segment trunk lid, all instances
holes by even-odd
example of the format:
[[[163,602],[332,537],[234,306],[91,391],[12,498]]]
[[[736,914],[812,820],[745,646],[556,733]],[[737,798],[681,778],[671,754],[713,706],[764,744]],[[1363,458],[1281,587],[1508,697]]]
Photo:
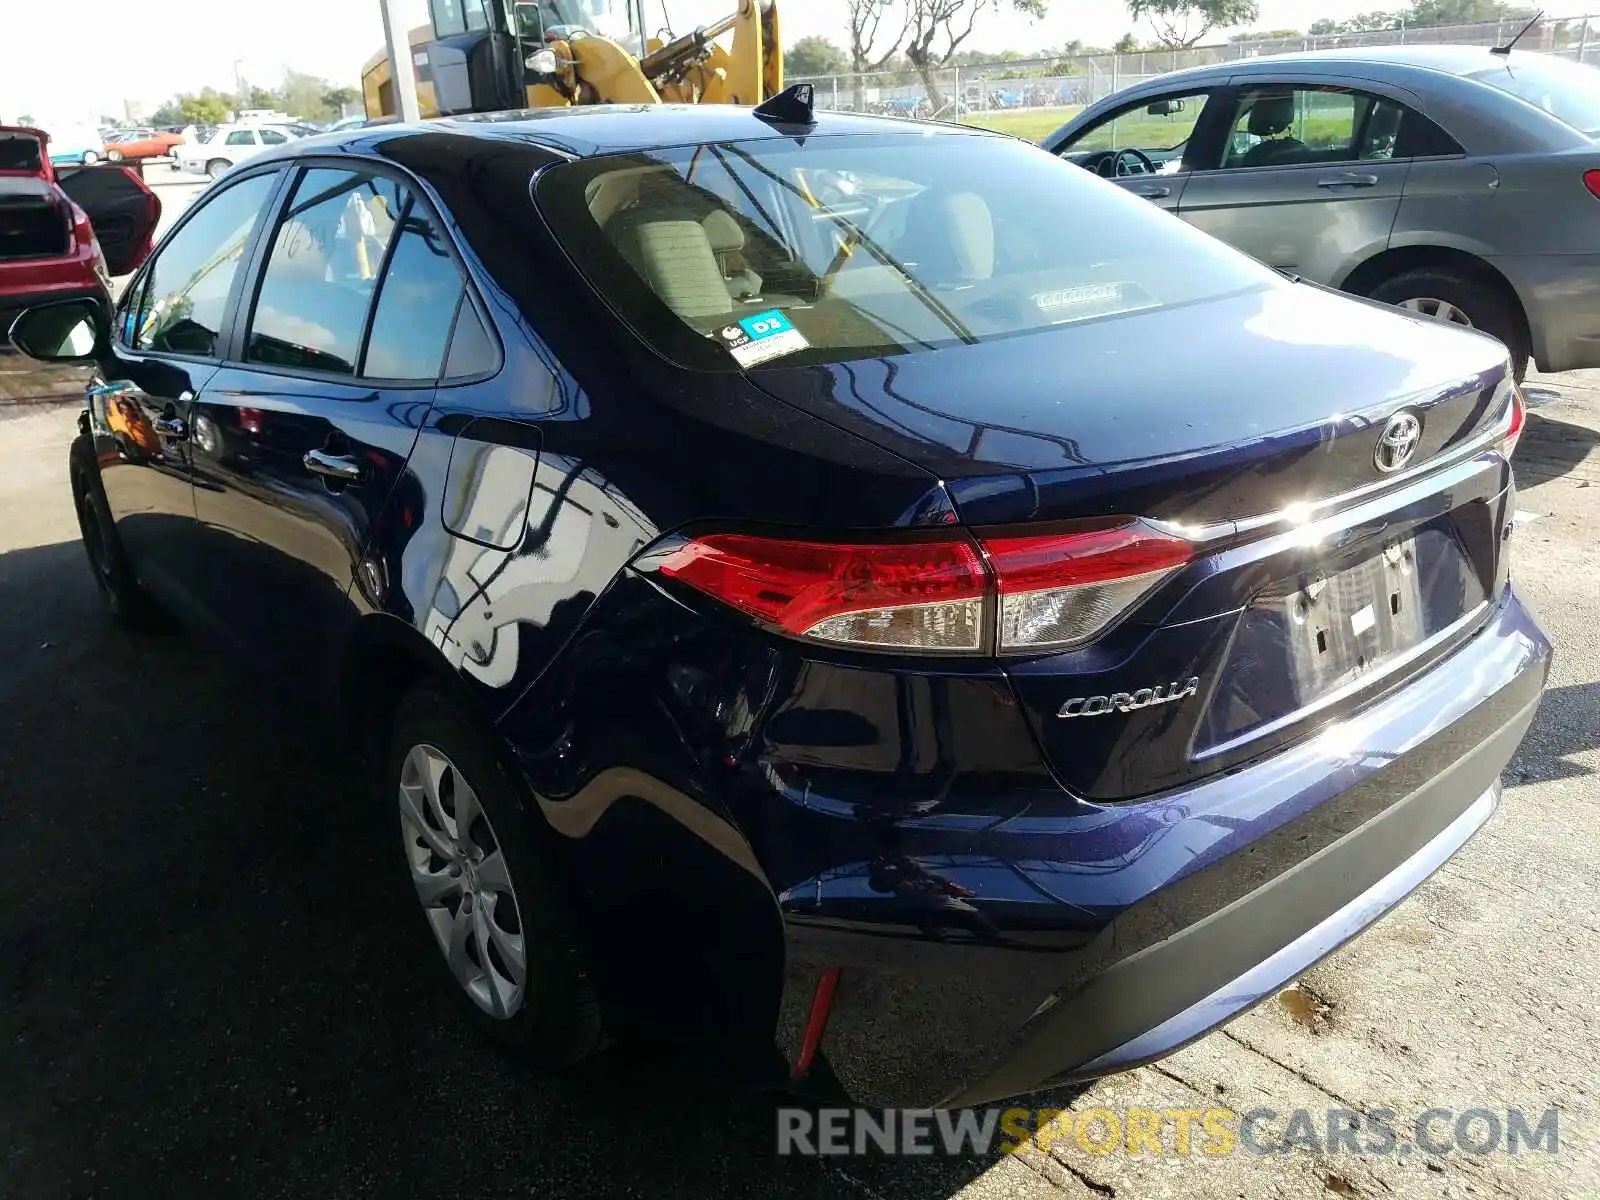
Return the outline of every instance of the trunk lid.
[[[1489,402],[1506,356],[1493,340],[1309,285],[1286,283],[1223,298],[920,354],[757,372],[751,376],[769,394],[887,447],[945,479],[965,522],[991,524],[1123,512],[1199,524],[1239,520],[1336,495],[1377,479],[1373,444],[1385,420],[1401,406],[1418,410],[1422,427],[1416,463],[1440,454],[1492,419]]]

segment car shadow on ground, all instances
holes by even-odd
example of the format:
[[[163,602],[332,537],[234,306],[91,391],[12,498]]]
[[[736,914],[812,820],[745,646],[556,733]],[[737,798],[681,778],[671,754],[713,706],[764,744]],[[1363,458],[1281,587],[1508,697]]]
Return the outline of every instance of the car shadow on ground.
[[[0,1177],[7,1195],[449,1195],[696,1195],[947,1197],[994,1163],[994,1158],[786,1159],[775,1155],[777,1098],[732,1090],[665,1058],[619,1049],[557,1077],[539,1076],[495,1051],[459,1012],[406,891],[396,827],[358,784],[309,698],[266,691],[206,644],[182,634],[127,635],[103,617],[79,545],[65,543],[0,554],[0,961],[7,1002],[0,1006],[0,1126],[8,1130]]]
[[[1600,471],[1587,464],[1600,438],[1600,433],[1585,426],[1563,421],[1539,411],[1529,411],[1525,430],[1517,446],[1513,460],[1519,484],[1525,486],[1558,478],[1576,472],[1593,481],[1600,481]]]
[[[1545,693],[1535,722],[1504,774],[1507,784],[1542,782],[1588,776],[1595,770],[1575,760],[1577,756],[1600,749],[1600,683],[1585,683],[1550,688]]]

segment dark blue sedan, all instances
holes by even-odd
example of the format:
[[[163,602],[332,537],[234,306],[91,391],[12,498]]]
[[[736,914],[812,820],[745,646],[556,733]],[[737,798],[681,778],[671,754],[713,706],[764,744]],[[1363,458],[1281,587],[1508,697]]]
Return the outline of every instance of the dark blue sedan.
[[[403,919],[488,1034],[544,1066],[575,1060],[610,1039],[663,1041],[753,1083],[842,1088],[863,1102],[959,1106],[1126,1068],[1165,1055],[1275,991],[1394,906],[1486,822],[1541,694],[1551,651],[1511,588],[1512,452],[1525,416],[1504,348],[1489,338],[1285,278],[1041,149],[978,131],[806,112],[787,100],[768,112],[732,108],[550,111],[345,131],[251,160],[198,200],[108,313],[85,301],[29,310],[13,333],[26,353],[99,363],[69,465],[88,556],[112,612],[134,625],[176,616],[286,679],[285,703],[329,707],[364,764]]]

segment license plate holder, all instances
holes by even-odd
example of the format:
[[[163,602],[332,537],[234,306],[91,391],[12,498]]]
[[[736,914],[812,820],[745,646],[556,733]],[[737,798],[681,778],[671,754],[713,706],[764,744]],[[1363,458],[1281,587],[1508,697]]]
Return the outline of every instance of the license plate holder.
[[[1336,572],[1312,573],[1280,600],[1289,637],[1290,667],[1299,697],[1313,698],[1365,675],[1421,643],[1426,624],[1415,543],[1409,536],[1386,545],[1381,552],[1355,565]]]

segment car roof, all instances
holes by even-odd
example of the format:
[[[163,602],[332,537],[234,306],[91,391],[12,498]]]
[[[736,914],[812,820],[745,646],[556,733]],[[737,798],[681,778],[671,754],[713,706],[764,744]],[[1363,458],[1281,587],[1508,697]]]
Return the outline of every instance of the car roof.
[[[1263,72],[1279,72],[1301,66],[1319,73],[1357,67],[1363,75],[1380,78],[1391,74],[1397,80],[1420,71],[1463,77],[1472,72],[1515,62],[1518,57],[1555,58],[1532,51],[1514,51],[1508,57],[1495,54],[1489,47],[1452,44],[1412,44],[1332,48],[1244,58],[1189,68],[1145,79],[1128,92],[1147,90],[1153,85]]]
[[[443,132],[476,139],[513,141],[543,147],[573,157],[657,149],[681,145],[795,136],[795,132],[756,117],[752,108],[728,105],[660,105],[603,105],[526,110],[433,119],[419,123],[395,123],[337,131],[300,140],[273,157],[313,154],[335,148],[356,152],[375,151],[386,141],[419,133],[436,134]],[[802,136],[855,134],[1004,136],[965,126],[911,121],[907,119],[818,111],[815,125],[807,128]]]

